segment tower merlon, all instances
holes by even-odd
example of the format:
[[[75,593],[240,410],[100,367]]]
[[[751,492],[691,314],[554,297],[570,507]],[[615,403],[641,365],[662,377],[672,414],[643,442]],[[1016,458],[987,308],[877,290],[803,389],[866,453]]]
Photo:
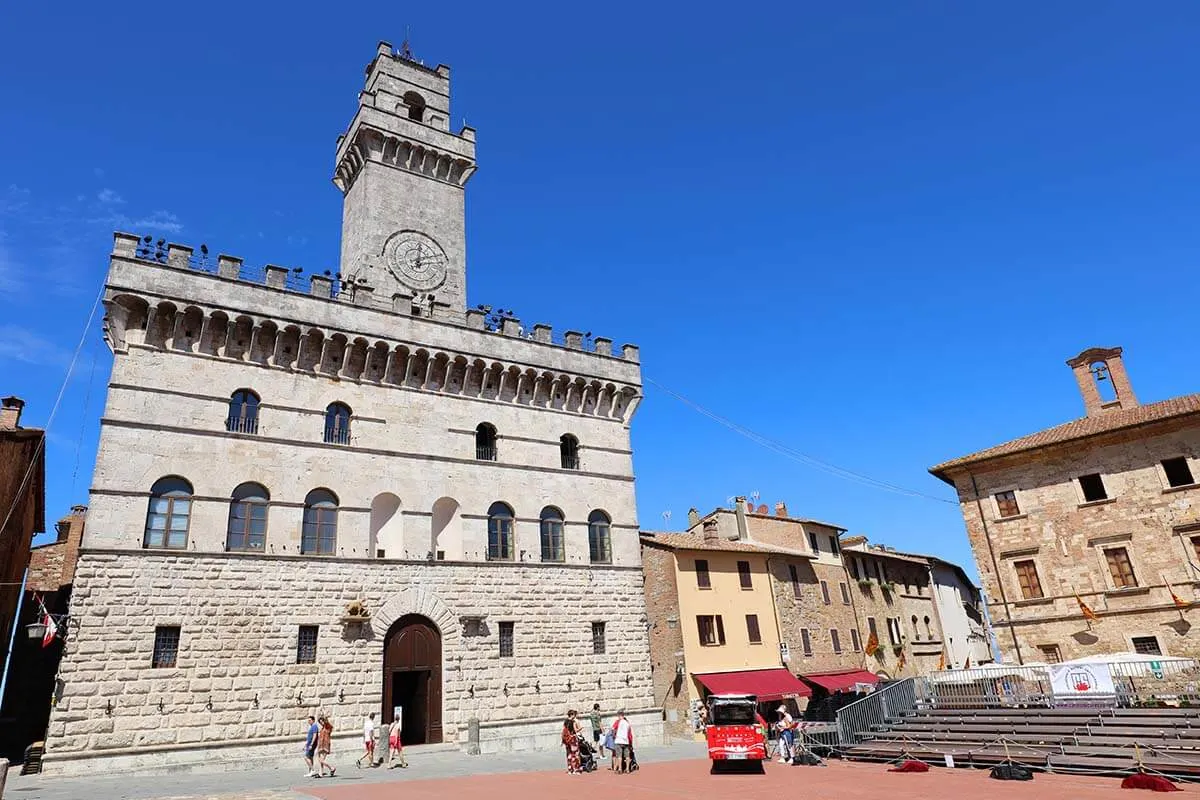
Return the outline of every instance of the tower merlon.
[[[298,298],[307,297],[335,307],[351,306],[383,314],[428,322],[442,326],[472,329],[490,335],[577,353],[586,357],[596,356],[634,364],[639,363],[639,348],[629,343],[622,346],[619,353],[613,353],[613,340],[569,330],[556,337],[553,327],[539,322],[526,329],[516,317],[505,317],[489,328],[486,312],[477,308],[467,309],[464,317],[451,314],[448,310],[428,316],[415,314],[413,293],[402,291],[382,296],[370,284],[346,280],[330,270],[318,275],[276,264],[248,268],[241,257],[225,254],[209,257],[207,247],[202,245],[198,257],[194,247],[115,231],[109,276],[110,295],[147,289],[164,298],[208,298],[197,301],[224,308],[244,307],[252,316],[263,302],[247,294],[241,297],[230,293],[229,284],[241,285],[250,293],[256,288],[285,292]],[[215,285],[203,291],[200,286],[184,286],[182,275],[191,275],[200,280],[211,279]],[[157,271],[130,273],[124,265],[147,266]],[[348,319],[340,327],[355,327]]]

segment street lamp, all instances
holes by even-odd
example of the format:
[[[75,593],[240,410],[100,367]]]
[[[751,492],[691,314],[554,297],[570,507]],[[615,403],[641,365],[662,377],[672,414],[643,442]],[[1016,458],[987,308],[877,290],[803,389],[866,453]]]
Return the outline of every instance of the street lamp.
[[[27,630],[28,638],[31,640],[37,640],[39,641],[43,639],[46,631],[46,627],[45,623],[41,621],[37,621],[28,625]]]

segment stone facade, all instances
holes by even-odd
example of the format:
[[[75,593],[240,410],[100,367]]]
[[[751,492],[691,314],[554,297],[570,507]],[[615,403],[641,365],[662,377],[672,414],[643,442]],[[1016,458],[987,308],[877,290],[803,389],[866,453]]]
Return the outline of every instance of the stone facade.
[[[30,558],[27,590],[45,595],[69,589],[72,584],[86,521],[87,506],[74,506],[69,514],[56,523],[57,540],[32,549]]]
[[[1200,476],[1200,394],[1144,405],[1137,403],[1118,349],[1086,351],[1069,362],[1082,390],[1087,416],[1069,423],[932,468],[933,474],[954,485],[989,602],[988,608],[1005,660],[1046,661],[1133,650],[1191,657],[1200,656],[1200,639],[1191,622],[1200,582],[1200,488],[1192,476]],[[1083,618],[1080,601],[1098,616],[1093,623]],[[1172,592],[1189,608],[1177,608]]]
[[[47,770],[87,770],[98,755],[118,769],[238,758],[293,754],[305,713],[323,709],[350,735],[369,709],[389,721],[395,704],[420,723],[422,735],[485,751],[558,745],[558,720],[568,707],[626,708],[646,743],[660,738],[661,719],[652,696],[629,427],[642,392],[637,348],[569,331],[558,339],[549,328],[466,310],[462,191],[474,166],[473,131],[448,132],[448,69],[431,70],[380,45],[355,117],[339,144],[335,183],[344,194],[342,274],[302,277],[281,267],[250,270],[237,258],[117,233],[107,281],[105,335],[115,352],[71,614],[77,622],[60,673],[65,690],[49,726]],[[404,641],[416,629],[432,633],[441,658],[426,664]],[[347,612],[355,601],[366,605],[369,622]]]

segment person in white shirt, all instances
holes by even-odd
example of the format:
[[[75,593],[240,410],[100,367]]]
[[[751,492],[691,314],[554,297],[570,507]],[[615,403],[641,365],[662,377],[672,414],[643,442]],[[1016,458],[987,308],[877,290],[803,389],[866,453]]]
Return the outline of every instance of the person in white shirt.
[[[375,713],[371,712],[364,721],[363,726],[363,737],[364,753],[356,762],[356,766],[361,768],[365,759],[366,766],[370,767],[374,766],[375,741]]]
[[[791,760],[794,756],[794,721],[786,706],[782,705],[777,708],[779,719],[776,724],[779,740],[779,763],[785,763]]]
[[[632,766],[632,749],[634,737],[630,723],[625,716],[624,710],[618,712],[617,719],[613,725],[613,742],[619,759],[617,769],[617,773],[626,773],[630,771]]]

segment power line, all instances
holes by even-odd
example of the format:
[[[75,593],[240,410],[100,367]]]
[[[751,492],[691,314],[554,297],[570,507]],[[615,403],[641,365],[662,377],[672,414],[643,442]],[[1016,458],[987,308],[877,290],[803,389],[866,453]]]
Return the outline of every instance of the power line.
[[[104,287],[103,283],[93,303],[82,333],[74,351],[65,376],[45,425],[27,469],[0,527],[0,532],[6,530],[13,513],[28,487],[45,446],[46,439],[55,419],[80,354],[92,325],[98,307],[104,294]]]
[[[650,378],[644,378],[647,383],[654,386],[687,406],[757,444],[778,454],[821,470],[840,478],[875,488],[907,496],[922,498],[955,506],[958,502],[887,482],[829,463],[758,433],[703,407],[693,401]]]

